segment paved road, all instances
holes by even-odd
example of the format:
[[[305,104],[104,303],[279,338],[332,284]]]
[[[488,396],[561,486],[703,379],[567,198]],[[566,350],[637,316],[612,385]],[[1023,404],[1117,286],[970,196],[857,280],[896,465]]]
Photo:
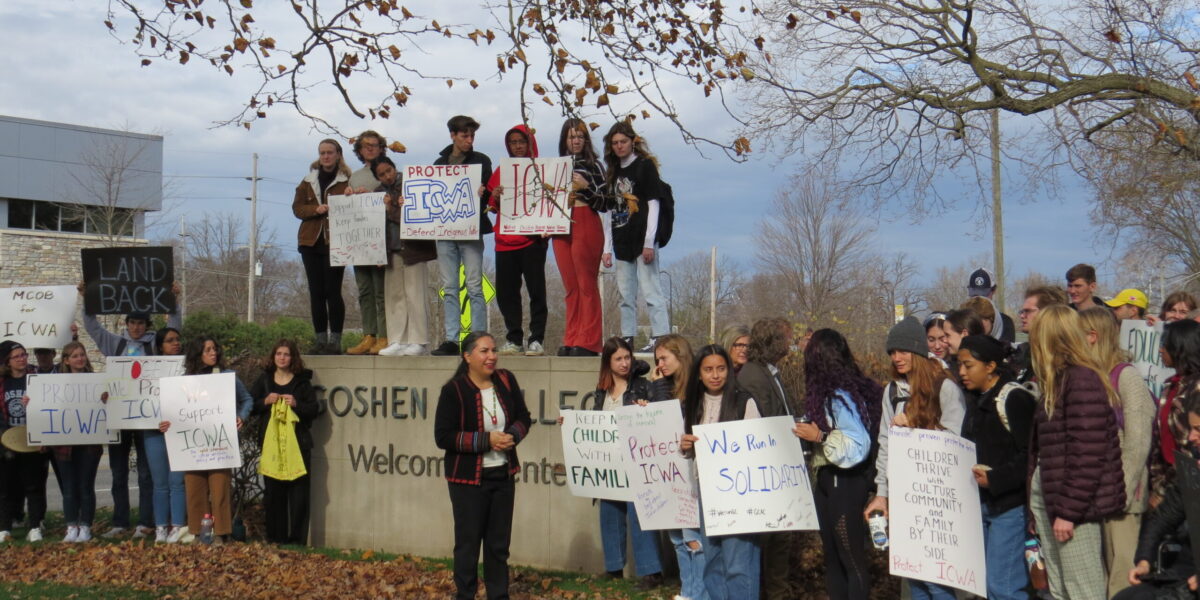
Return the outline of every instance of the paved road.
[[[96,477],[97,507],[113,507],[111,491],[112,475],[108,462],[107,452],[102,458]],[[47,481],[47,507],[49,511],[62,511],[62,494],[51,471]],[[130,473],[130,502],[133,508],[139,506],[139,494],[136,470]]]

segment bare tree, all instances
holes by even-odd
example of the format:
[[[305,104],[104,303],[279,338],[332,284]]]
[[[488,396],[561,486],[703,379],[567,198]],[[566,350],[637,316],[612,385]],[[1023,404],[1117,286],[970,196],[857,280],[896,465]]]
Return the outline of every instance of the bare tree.
[[[708,339],[710,316],[710,252],[698,251],[672,262],[666,269],[671,279],[671,323],[675,331],[696,341]],[[734,308],[741,305],[745,281],[735,260],[725,255],[718,255],[716,277],[717,290],[716,303],[717,330],[733,322]]]
[[[162,210],[163,199],[171,194],[172,182],[164,182],[158,173],[146,170],[148,141],[128,137],[106,138],[93,143],[80,154],[81,168],[66,169],[68,180],[74,185],[66,185],[62,196],[66,202],[60,206],[60,214],[64,227],[101,236],[104,246],[115,246],[141,234],[168,213]]]

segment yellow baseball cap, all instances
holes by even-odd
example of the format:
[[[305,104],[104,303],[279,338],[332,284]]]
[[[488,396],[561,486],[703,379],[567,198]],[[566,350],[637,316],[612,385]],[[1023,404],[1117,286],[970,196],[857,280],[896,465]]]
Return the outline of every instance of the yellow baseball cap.
[[[1108,306],[1116,308],[1127,304],[1131,304],[1144,310],[1148,308],[1148,297],[1141,291],[1136,289],[1128,288],[1122,290],[1112,299],[1105,302]]]

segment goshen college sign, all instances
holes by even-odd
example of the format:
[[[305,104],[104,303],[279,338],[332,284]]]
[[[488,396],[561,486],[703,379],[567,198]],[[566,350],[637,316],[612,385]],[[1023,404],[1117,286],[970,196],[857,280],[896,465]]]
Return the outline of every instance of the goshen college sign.
[[[305,356],[306,366],[314,370],[318,399],[326,405],[326,413],[313,425],[312,511],[311,532],[313,545],[382,550],[428,556],[451,556],[453,548],[453,522],[446,482],[443,477],[443,453],[433,442],[433,421],[441,388],[458,364],[458,358]],[[560,407],[590,408],[597,379],[598,359],[543,357],[502,357],[500,365],[514,372],[523,390],[534,423],[529,436],[517,447],[522,469],[518,476],[510,561],[515,564],[594,572],[604,571],[597,510],[590,499],[573,497],[566,486],[560,434],[556,422]]]

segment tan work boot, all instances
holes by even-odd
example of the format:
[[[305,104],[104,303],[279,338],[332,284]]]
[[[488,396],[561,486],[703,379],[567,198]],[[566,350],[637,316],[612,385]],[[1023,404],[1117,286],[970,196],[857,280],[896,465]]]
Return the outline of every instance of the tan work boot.
[[[384,337],[378,337],[374,345],[373,344],[366,354],[377,355],[382,350],[389,346],[388,338]]]
[[[360,355],[367,354],[376,343],[376,339],[374,335],[365,335],[362,339],[359,344],[346,350],[344,354],[351,355]]]

